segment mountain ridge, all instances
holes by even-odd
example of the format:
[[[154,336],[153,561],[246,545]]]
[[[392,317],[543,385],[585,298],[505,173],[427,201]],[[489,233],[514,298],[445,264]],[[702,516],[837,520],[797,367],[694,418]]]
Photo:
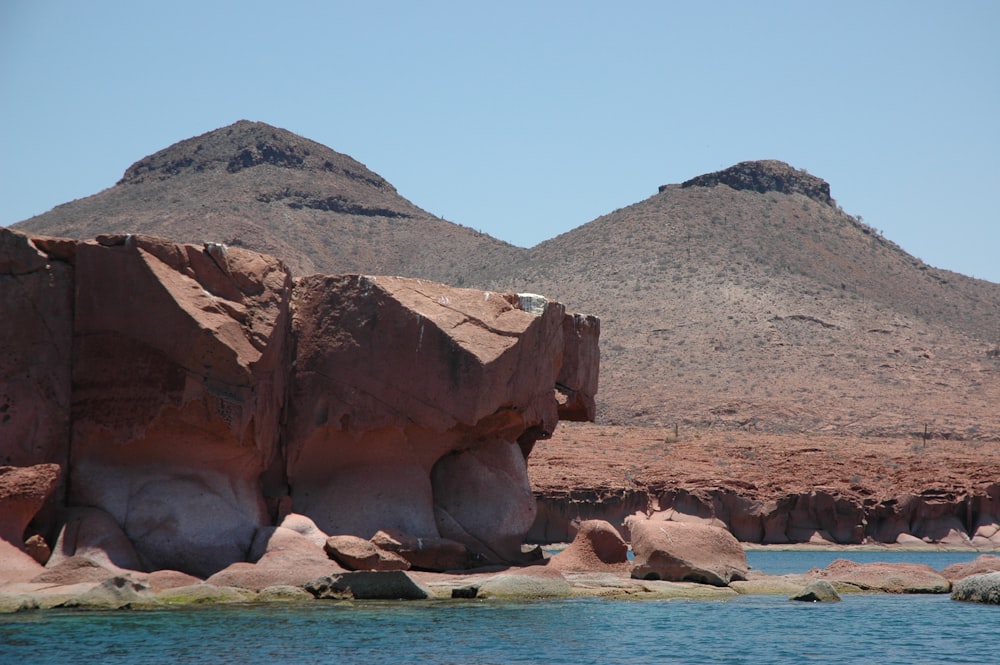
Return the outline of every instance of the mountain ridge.
[[[437,218],[398,195],[392,185],[354,159],[264,123],[241,122],[176,144],[131,165],[117,186],[14,225],[24,231],[85,238],[108,232],[148,232],[180,241],[200,241],[199,230],[207,225],[216,234],[211,239],[275,254],[301,275],[311,271],[398,274],[484,289],[544,293],[577,310],[601,316],[603,354],[599,417],[604,423],[795,432],[844,432],[856,435],[907,436],[929,424],[955,438],[1000,433],[995,404],[1000,403],[1000,285],[928,266],[837,206],[826,181],[777,160],[752,161],[659,188],[657,192],[526,250]]]

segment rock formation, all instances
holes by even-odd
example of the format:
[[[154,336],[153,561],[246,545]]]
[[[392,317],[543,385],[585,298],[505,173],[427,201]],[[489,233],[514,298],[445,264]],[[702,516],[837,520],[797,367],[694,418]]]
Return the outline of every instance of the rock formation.
[[[825,181],[802,170],[796,169],[785,163],[777,160],[762,160],[742,162],[721,171],[698,176],[682,183],[680,187],[712,187],[718,185],[726,185],[737,190],[749,190],[762,193],[771,191],[789,194],[798,193],[824,204],[832,205],[833,201],[830,192],[830,185]],[[661,192],[667,187],[660,187]]]
[[[731,581],[746,579],[748,568],[744,551],[737,540],[725,529],[700,524],[646,520],[640,517],[629,517],[625,523],[631,534],[631,541],[635,558],[631,575],[639,579],[696,582],[726,587]]]
[[[227,568],[231,577],[250,561],[293,559],[323,565],[325,534],[371,537],[381,530],[452,545],[493,562],[517,560],[536,511],[524,463],[536,440],[551,435],[562,409],[573,417],[592,417],[597,381],[597,319],[566,314],[560,303],[548,302],[536,315],[520,309],[518,295],[453,288],[413,279],[362,276],[308,277],[296,282],[278,259],[218,244],[185,245],[147,236],[109,235],[85,242],[30,237],[0,228],[0,317],[25,323],[0,332],[6,352],[0,360],[0,461],[22,468],[49,462],[28,503],[6,502],[2,537],[22,554],[26,527],[62,475],[67,480],[56,504],[70,511],[39,515],[33,528],[56,544],[52,564],[80,556],[110,569],[177,570],[204,578]]]

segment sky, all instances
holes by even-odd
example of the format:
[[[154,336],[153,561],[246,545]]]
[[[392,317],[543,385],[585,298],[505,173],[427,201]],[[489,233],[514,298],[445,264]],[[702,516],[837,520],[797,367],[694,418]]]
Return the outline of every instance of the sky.
[[[929,264],[1000,283],[1000,125],[1000,2],[995,0],[733,1],[535,1],[303,2],[0,0],[0,226],[13,223],[112,186],[133,162],[184,139],[248,118],[281,127],[350,155],[391,182],[410,201],[436,215],[521,246],[530,246],[657,193],[657,187],[754,159],[780,159],[828,181],[837,204]]]

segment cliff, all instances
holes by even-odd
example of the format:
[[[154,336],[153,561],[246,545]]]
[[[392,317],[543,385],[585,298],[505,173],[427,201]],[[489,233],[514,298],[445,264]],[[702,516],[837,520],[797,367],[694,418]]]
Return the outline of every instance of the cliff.
[[[4,352],[0,360],[0,463],[9,467],[2,478],[42,478],[45,491],[19,481],[5,491],[4,549],[22,552],[25,536],[40,535],[63,559],[94,549],[112,566],[144,570],[174,569],[202,577],[253,559],[255,539],[295,513],[311,519],[322,531],[370,538],[381,529],[394,529],[421,538],[448,537],[485,561],[515,561],[536,512],[524,461],[537,440],[551,435],[562,409],[576,417],[597,391],[597,319],[566,314],[561,304],[549,301],[538,314],[522,310],[518,295],[459,289],[413,279],[356,275],[307,277],[296,282],[279,259],[222,244],[187,245],[142,235],[105,235],[88,242],[28,236],[0,228],[0,312]],[[148,177],[162,169],[136,167],[130,178]]]

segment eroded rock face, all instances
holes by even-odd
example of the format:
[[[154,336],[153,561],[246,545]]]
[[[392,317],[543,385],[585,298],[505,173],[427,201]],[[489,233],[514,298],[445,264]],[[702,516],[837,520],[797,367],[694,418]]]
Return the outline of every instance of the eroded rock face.
[[[275,458],[279,418],[284,398],[286,322],[291,276],[275,258],[215,245],[195,247],[142,236],[114,236],[79,245],[76,252],[75,360],[73,370],[72,503],[100,507],[114,517],[136,547],[143,564],[150,569],[174,568],[203,577],[244,558],[257,528],[269,522],[260,489],[260,478]]]
[[[415,279],[354,276],[311,276],[298,281],[293,309],[293,332],[297,346],[287,429],[288,479],[296,511],[311,517],[324,532],[371,538],[378,529],[394,529],[419,538],[444,537],[461,543],[490,560],[510,560],[519,556],[521,543],[534,518],[535,504],[528,483],[524,458],[535,439],[549,435],[559,418],[553,389],[566,362],[581,364],[579,351],[564,354],[564,308],[550,302],[538,316],[519,309],[516,296],[447,287]],[[576,392],[586,396],[593,388],[595,371],[576,368],[567,382],[585,374]]]
[[[5,323],[0,326],[0,417],[0,465],[27,466],[49,462],[65,465],[70,422],[70,382],[74,285],[71,265],[60,257],[52,258],[38,247],[34,239],[0,227],[0,314]]]
[[[1,527],[25,576],[37,572],[35,560],[20,555],[27,521],[54,546],[51,566],[81,559],[109,569],[147,570],[172,569],[203,578],[223,570],[245,578],[247,561],[288,558],[288,547],[260,551],[264,531],[288,522],[268,537],[314,547],[303,560],[326,567],[321,548],[327,534],[351,534],[368,539],[380,530],[448,545],[421,566],[438,567],[471,556],[472,561],[514,561],[536,513],[524,462],[535,441],[551,434],[561,411],[574,417],[592,417],[597,378],[599,321],[566,313],[561,305],[540,299],[531,313],[521,308],[519,296],[453,288],[417,280],[365,276],[309,277],[294,285],[284,265],[270,257],[217,244],[185,245],[142,235],[106,235],[89,242],[27,236],[0,228],[0,317],[20,323],[0,330],[0,461],[25,466],[49,461],[52,478],[67,478],[68,495],[38,478],[31,491],[43,497],[54,493],[69,512],[36,517],[38,502],[7,501]]]

